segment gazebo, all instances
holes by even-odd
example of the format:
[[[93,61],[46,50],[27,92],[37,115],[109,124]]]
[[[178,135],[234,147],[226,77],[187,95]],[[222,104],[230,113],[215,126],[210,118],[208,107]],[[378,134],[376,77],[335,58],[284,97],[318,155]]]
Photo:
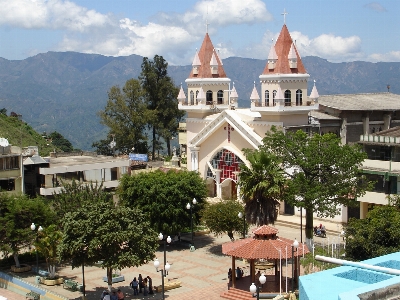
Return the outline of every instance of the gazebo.
[[[275,276],[281,276],[281,270],[278,271],[278,264],[280,259],[292,259],[292,246],[294,241],[289,239],[283,238],[277,236],[278,231],[275,227],[264,225],[253,230],[253,236],[248,238],[237,240],[232,242],[228,242],[222,245],[222,253],[232,257],[232,287],[236,288],[237,286],[235,275],[235,259],[238,258],[247,259],[250,263],[250,282],[255,283],[255,278],[256,262],[263,261],[270,261],[275,269]],[[299,245],[293,253],[294,258],[300,257],[309,252],[307,245],[299,243]],[[298,259],[295,259],[294,276],[293,281],[297,276],[299,269]]]

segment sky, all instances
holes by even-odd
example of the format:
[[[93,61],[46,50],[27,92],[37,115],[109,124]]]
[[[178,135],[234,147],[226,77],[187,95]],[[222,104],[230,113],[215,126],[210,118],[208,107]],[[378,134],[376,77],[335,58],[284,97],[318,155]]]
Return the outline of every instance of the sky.
[[[196,50],[200,47],[207,31],[215,47],[219,52],[221,59],[233,56],[262,59],[266,59],[272,44],[276,40],[283,25],[286,24],[302,57],[312,55],[324,58],[331,62],[365,61],[376,62],[400,62],[400,0],[383,0],[379,1],[359,0],[0,0],[0,57],[10,60],[21,60],[34,55],[51,51],[70,51],[100,54],[108,56],[127,56],[133,54],[150,57],[156,54],[161,55],[172,65],[187,65],[192,63]]]

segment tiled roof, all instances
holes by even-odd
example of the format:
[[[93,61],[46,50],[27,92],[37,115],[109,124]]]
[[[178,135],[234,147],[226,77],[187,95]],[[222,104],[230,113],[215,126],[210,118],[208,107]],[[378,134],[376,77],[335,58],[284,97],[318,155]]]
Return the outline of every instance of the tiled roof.
[[[289,65],[288,55],[293,43],[293,41],[287,28],[284,24],[275,45],[275,49],[278,59],[275,68],[270,70],[268,67],[268,61],[262,74],[264,75],[275,74],[305,74],[307,73],[296,47],[293,47],[297,57],[297,68],[291,69]]]
[[[188,78],[225,78],[227,77],[222,65],[222,63],[217,53],[215,56],[215,58],[218,63],[218,74],[211,74],[210,62],[215,51],[214,47],[207,32],[206,34],[201,47],[198,53],[198,56],[200,60],[201,64],[199,68],[198,75],[194,75],[192,70]]]
[[[276,234],[280,231],[276,228],[271,226],[265,225],[263,225],[253,230],[253,233],[257,235],[267,235]]]
[[[332,95],[328,95],[320,96],[318,101],[321,111],[321,106],[330,107],[339,110],[347,110],[358,111],[362,110],[369,111],[377,111],[381,110],[383,111],[400,110],[400,95],[386,92],[380,93],[351,94]]]
[[[341,120],[339,119],[341,118],[330,115],[329,115],[325,113],[317,111],[310,111],[310,116],[316,118],[316,119],[325,120]]]
[[[291,247],[293,243],[293,240],[282,238],[277,237],[276,239],[262,240],[261,240],[254,237],[226,243],[222,245],[222,253],[226,255],[242,258],[249,259],[269,259],[271,260],[280,258],[285,259],[286,257],[286,248],[287,250],[287,258],[291,258],[292,254]],[[294,253],[294,257],[303,256],[303,249],[305,254],[309,252],[307,246],[299,243],[299,247],[297,249]]]
[[[398,137],[400,137],[400,126],[395,126],[397,127],[390,128],[386,130],[383,130],[379,132],[377,132],[371,135],[381,136]]]

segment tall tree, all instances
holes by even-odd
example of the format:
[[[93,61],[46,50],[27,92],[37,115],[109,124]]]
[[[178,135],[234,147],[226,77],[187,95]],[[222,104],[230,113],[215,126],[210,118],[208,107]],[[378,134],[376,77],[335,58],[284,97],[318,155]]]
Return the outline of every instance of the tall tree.
[[[123,88],[116,86],[111,87],[108,93],[108,100],[105,109],[99,112],[98,113],[102,123],[108,127],[110,135],[115,135],[116,149],[124,153],[129,153],[134,146],[135,151],[141,153],[147,153],[148,149],[147,144],[147,139],[145,133],[145,127],[148,119],[146,106],[144,100],[144,92],[138,80],[136,79],[129,79],[125,84]],[[105,150],[101,147],[96,148]],[[107,144],[112,141],[110,139]]]
[[[184,113],[178,110],[177,96],[179,91],[174,85],[172,78],[168,74],[167,70],[168,64],[162,56],[155,55],[152,61],[145,57],[143,58],[141,75],[140,75],[139,79],[145,92],[145,96],[147,107],[149,114],[148,124],[151,129],[152,138],[152,156],[154,160],[156,150],[157,136],[158,135],[163,137],[167,144],[169,156],[171,154],[170,141],[172,137],[176,134],[179,120],[183,117]]]
[[[128,176],[124,175],[120,182],[118,189],[119,198],[122,204],[131,207],[135,207],[140,209],[149,216],[153,229],[164,234],[176,234],[189,226],[191,222],[190,213],[186,208],[188,202],[192,203],[192,199],[196,197],[197,203],[192,210],[194,223],[198,222],[199,218],[199,211],[202,209],[207,192],[205,183],[196,172],[182,171],[177,172],[173,170],[166,173],[158,170],[157,171],[146,173],[141,173],[135,176]]]
[[[245,204],[245,209],[246,219],[253,224],[260,225],[274,224],[278,214],[277,208],[282,195],[285,181],[284,172],[279,164],[280,160],[269,152],[256,150],[245,150],[246,157],[250,164],[249,168],[244,164],[241,165],[240,179],[239,183],[241,196]]]
[[[102,261],[102,267],[106,269],[109,289],[111,290],[112,284],[112,274],[113,270],[126,268],[134,266],[137,267],[153,259],[158,245],[158,234],[152,229],[148,220],[138,209],[133,209],[122,206],[117,206],[111,202],[106,203],[102,202],[95,202],[92,204],[86,203],[81,207],[72,212],[67,213],[62,220],[63,226],[63,236],[59,248],[59,254],[62,259],[71,261],[72,268],[78,267],[84,264],[91,265],[98,261]]]
[[[51,139],[53,145],[60,149],[64,152],[71,152],[74,150],[73,146],[69,140],[68,140],[62,135],[56,131],[50,133],[48,137]]]
[[[32,232],[30,227],[32,223],[34,223],[45,228],[49,225],[55,222],[55,217],[52,211],[42,198],[38,197],[34,199],[30,199],[24,195],[9,195],[4,193],[0,193],[0,249],[5,255],[12,254],[15,261],[16,267],[20,267],[18,255],[21,249],[26,248],[32,244],[36,238],[37,232]]]
[[[362,163],[367,156],[358,145],[342,145],[340,140],[335,134],[314,135],[310,136],[304,131],[289,132],[285,133],[273,127],[263,140],[262,151],[274,153],[280,160],[288,178],[285,187],[284,200],[293,205],[304,208],[306,212],[306,221],[305,234],[308,242],[313,238],[313,212],[320,217],[333,217],[339,213],[341,205],[350,206],[355,204],[357,198],[364,194],[369,185],[368,181],[364,180],[360,168]]]

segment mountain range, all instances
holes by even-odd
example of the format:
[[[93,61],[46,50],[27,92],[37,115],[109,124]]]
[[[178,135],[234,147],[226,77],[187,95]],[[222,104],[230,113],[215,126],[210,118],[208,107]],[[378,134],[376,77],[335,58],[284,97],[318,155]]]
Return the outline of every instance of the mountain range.
[[[136,55],[121,57],[111,57],[93,54],[87,54],[72,52],[47,52],[22,60],[8,60],[0,57],[0,108],[6,108],[8,113],[13,112],[22,115],[22,119],[33,127],[37,132],[47,132],[58,131],[66,138],[71,141],[74,147],[86,150],[91,148],[92,142],[105,138],[108,129],[100,124],[97,112],[105,107],[107,100],[107,91],[114,85],[123,86],[127,79],[138,77],[141,71],[141,65],[143,57]],[[361,62],[332,63],[318,57],[304,57],[302,60],[310,77],[308,95],[312,87],[312,81],[316,79],[319,95],[333,94],[387,92],[387,85],[390,85],[390,92],[400,94],[400,87],[396,85],[400,80],[400,63],[395,62],[379,63]],[[235,57],[223,59],[224,68],[227,75],[234,83],[239,96],[239,107],[250,107],[250,95],[255,81],[259,87],[259,77],[265,66],[266,60]],[[173,78],[176,85],[183,83],[191,71],[191,65],[181,66],[172,66],[168,67],[169,75]]]

